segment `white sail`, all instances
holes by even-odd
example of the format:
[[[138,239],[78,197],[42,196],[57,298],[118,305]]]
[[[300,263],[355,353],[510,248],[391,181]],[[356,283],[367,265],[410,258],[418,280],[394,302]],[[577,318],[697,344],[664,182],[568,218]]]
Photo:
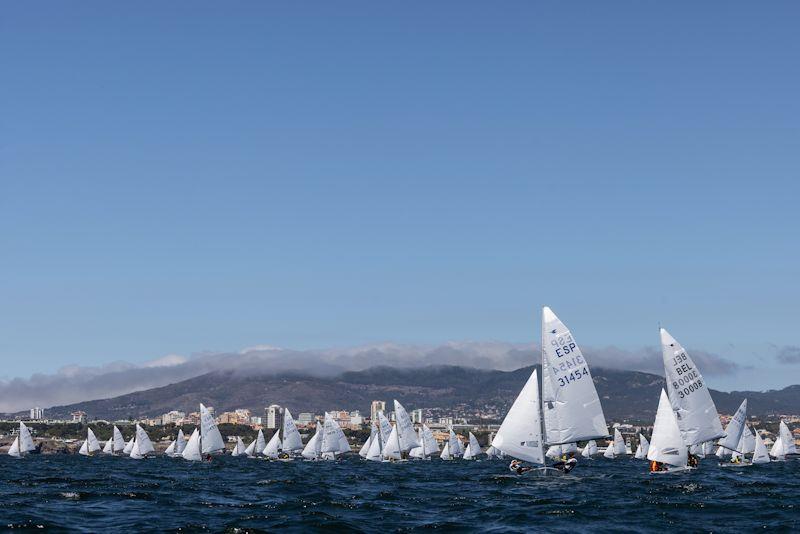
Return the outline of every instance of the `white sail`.
[[[315,433],[305,446],[301,454],[305,458],[311,460],[319,459],[321,452],[321,443],[323,430],[321,424],[317,422]]]
[[[105,443],[105,444],[102,451],[104,454],[113,454],[113,439],[108,439]]]
[[[476,437],[470,431],[468,435],[469,439],[470,458],[475,458],[483,453]]]
[[[420,459],[424,459],[425,457],[422,446],[418,447],[416,447],[410,450],[408,454],[409,458]]]
[[[751,429],[746,425],[745,426],[740,441],[739,450],[741,450],[742,454],[750,454],[754,453],[755,447],[755,436]]]
[[[91,428],[87,428],[87,437],[88,449],[90,453],[96,452],[101,450],[102,448],[99,442]]]
[[[722,459],[727,458],[731,456],[731,452],[730,450],[723,447],[717,447],[717,449],[715,455],[717,458]]]
[[[123,450],[123,454],[127,455],[131,454],[130,453],[133,448],[135,440],[135,436],[133,436],[124,447]]]
[[[502,456],[502,452],[498,449],[491,445],[487,448],[486,453],[488,459],[501,458]]]
[[[148,435],[144,429],[137,423],[136,426],[136,438],[134,446],[138,445],[138,451],[140,455],[144,456],[154,452],[154,448],[152,443]]]
[[[718,441],[718,445],[732,451],[742,452],[738,447],[745,426],[747,401],[745,398],[729,422],[724,431],[726,435]]]
[[[381,446],[387,442],[391,433],[393,427],[392,426],[382,411],[378,411],[379,428],[381,436]]]
[[[257,436],[254,442],[254,455],[262,454],[264,449],[266,446],[266,441],[262,429],[259,429]],[[303,448],[301,439],[300,441],[300,449]],[[288,410],[286,410],[285,413],[288,414]],[[298,440],[299,438],[299,432],[298,434]]]
[[[8,455],[19,459],[22,455],[20,451],[19,437],[17,436],[14,440],[10,448],[9,447]]]
[[[550,308],[544,306],[542,316],[542,377],[543,381],[542,402],[545,425],[545,442],[550,445],[568,443],[604,437],[608,436],[608,430],[600,401],[587,363],[571,333]]]
[[[201,437],[198,428],[195,428],[188,441],[181,455],[185,460],[194,461],[202,461],[201,446]]]
[[[552,460],[556,460],[560,458],[562,454],[562,450],[560,445],[551,445],[547,450],[545,454],[546,457]]]
[[[234,447],[231,452],[231,456],[237,457],[245,454],[246,448],[240,436],[237,436],[237,441]]]
[[[288,452],[298,451],[303,449],[302,440],[293,418],[288,409],[284,409],[283,433],[283,437],[282,441],[283,451]]]
[[[269,458],[276,459],[279,457],[281,450],[281,442],[280,437],[278,432],[276,431],[271,438],[263,450],[263,454]]]
[[[443,446],[442,450],[440,454],[440,459],[443,460],[451,460],[452,458],[449,448],[449,441],[446,441]]]
[[[503,421],[491,444],[504,453],[518,459],[540,464],[544,464],[544,453],[543,448],[538,375],[535,369],[517,397]]]
[[[78,452],[81,455],[88,456],[90,455],[88,447],[88,441],[84,440]]]
[[[339,453],[348,453],[352,451],[350,444],[341,427],[339,427],[337,432],[339,440]]]
[[[687,465],[688,450],[683,438],[676,416],[666,392],[662,389],[647,456],[648,460],[665,463],[678,467]]]
[[[245,450],[245,456],[253,458],[256,454],[256,449],[257,439],[254,439],[247,447]]]
[[[420,446],[417,436],[410,418],[404,407],[396,400],[394,400],[396,426],[399,427],[398,432],[402,451],[406,452],[415,447]]]
[[[458,435],[450,428],[449,436],[450,450],[451,456],[458,457],[462,456],[465,451],[464,447]]]
[[[698,368],[685,350],[663,327],[660,332],[665,373],[669,398],[676,415],[683,439],[687,446],[693,445],[725,436],[716,408],[705,382]]]
[[[617,428],[614,428],[614,451],[615,455],[623,455],[627,454],[627,449],[626,444],[621,434]]]
[[[321,451],[323,453],[333,453],[340,452],[341,446],[339,433],[340,434],[341,430],[337,422],[331,417],[329,413],[325,413],[322,442]]]
[[[774,458],[782,460],[785,456],[784,449],[781,437],[779,435],[774,442],[772,447],[769,452],[769,455]]]
[[[752,461],[753,464],[760,464],[767,463],[771,462],[769,454],[761,436],[757,430],[754,437],[755,437],[754,451]]]
[[[382,459],[381,440],[377,434],[372,440],[368,451],[365,457],[367,460],[374,461],[381,461]]]
[[[614,459],[616,456],[615,451],[615,447],[613,441],[609,440],[609,441],[603,454],[603,457],[610,459]]]
[[[782,419],[779,426],[779,434],[783,445],[784,455],[797,454],[797,450],[794,438],[791,432],[785,422]]]
[[[377,433],[377,428],[374,421],[371,426],[371,430],[370,435],[363,445],[360,449],[358,455],[363,458],[366,458],[370,448],[372,444],[373,439],[377,439],[375,437]]]
[[[133,459],[141,459],[145,456],[141,453],[140,448],[139,440],[135,438],[134,443],[133,448],[132,448],[129,456]]]
[[[186,440],[184,434],[180,428],[178,431],[177,437],[175,441],[176,445],[174,452],[174,454],[181,454],[185,448],[186,444]]]
[[[639,433],[639,443],[635,457],[637,459],[646,459],[649,448],[649,443],[643,434]]]
[[[590,440],[587,444],[583,449],[581,453],[582,457],[590,458],[598,453],[598,449],[595,440]]]
[[[467,443],[462,459],[466,460],[470,460],[474,459],[474,457],[472,453],[471,448],[469,443]]]
[[[402,452],[399,438],[398,425],[395,425],[383,450],[383,459],[393,459],[397,460],[401,459]]]
[[[425,456],[428,456],[439,453],[439,447],[437,442],[430,429],[427,425],[423,424],[422,427],[422,443],[424,451]]]
[[[33,440],[31,433],[29,429],[24,423],[20,421],[19,434],[19,445],[20,453],[23,455],[32,451],[36,449]]]
[[[113,431],[113,452],[124,452],[126,445],[124,438],[120,430],[114,424]]]
[[[219,451],[223,451],[225,448],[224,442],[216,422],[208,409],[202,403],[200,404],[201,426],[201,437],[202,453],[207,454]]]
[[[172,440],[166,449],[165,448],[164,454],[168,456],[172,456],[175,455],[176,444],[176,440]]]

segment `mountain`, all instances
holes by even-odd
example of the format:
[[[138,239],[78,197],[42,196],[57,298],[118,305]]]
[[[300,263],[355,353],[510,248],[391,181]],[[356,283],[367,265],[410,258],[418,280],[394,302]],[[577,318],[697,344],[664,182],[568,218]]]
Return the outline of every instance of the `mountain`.
[[[289,407],[295,414],[302,412],[321,413],[326,410],[345,409],[369,413],[371,400],[399,400],[408,408],[441,408],[444,412],[455,411],[470,413],[479,410],[501,419],[533,370],[532,366],[510,371],[486,370],[456,366],[429,366],[415,369],[376,367],[362,371],[346,372],[332,378],[316,377],[293,373],[266,375],[261,373],[245,374],[241,371],[216,371],[165,386],[102,400],[96,400],[55,407],[47,410],[48,417],[65,418],[73,411],[83,410],[92,418],[112,420],[156,416],[175,409],[187,412],[195,412],[200,401],[215,408],[218,413],[246,407],[256,414],[262,413],[265,406],[276,404]],[[665,386],[663,377],[647,373],[598,368],[594,370],[594,379],[608,420],[652,421],[656,411],[660,389]],[[800,384],[777,391],[757,392],[711,392],[720,413],[732,415],[744,397],[748,398],[748,412],[753,415],[800,413]]]

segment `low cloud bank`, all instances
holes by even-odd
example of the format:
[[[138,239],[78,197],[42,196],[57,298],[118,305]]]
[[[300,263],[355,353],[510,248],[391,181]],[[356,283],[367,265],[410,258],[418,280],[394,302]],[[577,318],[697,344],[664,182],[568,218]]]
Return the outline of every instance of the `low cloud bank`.
[[[383,344],[337,349],[298,351],[263,345],[248,348],[236,353],[200,353],[189,358],[178,355],[170,355],[136,365],[123,362],[116,362],[100,367],[65,366],[53,375],[36,374],[26,379],[19,378],[0,382],[0,412],[12,413],[36,406],[48,407],[106,398],[166,385],[214,371],[223,370],[246,374],[272,374],[293,371],[320,376],[330,376],[346,371],[356,371],[379,365],[409,368],[430,365],[458,365],[487,369],[512,370],[538,362],[541,358],[539,348],[533,345],[496,342],[452,342],[437,346]],[[661,351],[655,348],[627,350],[614,347],[598,348],[585,347],[583,352],[593,367],[640,371],[663,374]],[[692,357],[705,375],[723,375],[735,373],[739,368],[737,364],[721,356],[703,351],[690,350]]]

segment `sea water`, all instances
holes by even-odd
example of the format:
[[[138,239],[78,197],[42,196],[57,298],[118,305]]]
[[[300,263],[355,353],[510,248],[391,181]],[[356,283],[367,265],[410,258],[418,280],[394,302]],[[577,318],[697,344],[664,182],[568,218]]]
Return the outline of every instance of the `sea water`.
[[[209,530],[343,530],[373,532],[431,529],[492,532],[559,531],[745,532],[758,528],[784,532],[800,530],[800,460],[742,468],[720,469],[713,460],[703,460],[699,470],[681,474],[649,475],[647,462],[630,459],[582,461],[571,475],[551,477],[516,476],[508,471],[507,461],[413,461],[394,464],[366,462],[356,457],[336,462],[285,462],[216,456],[211,463],[195,463],[163,457],[137,461],[122,457],[63,455],[33,455],[23,459],[0,457],[0,528],[61,528],[78,531]]]

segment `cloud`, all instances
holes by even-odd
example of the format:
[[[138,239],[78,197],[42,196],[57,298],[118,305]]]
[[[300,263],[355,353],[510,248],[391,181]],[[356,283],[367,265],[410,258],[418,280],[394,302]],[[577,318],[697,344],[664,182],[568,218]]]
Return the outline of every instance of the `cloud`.
[[[777,361],[782,364],[786,364],[790,365],[795,364],[800,364],[800,347],[796,346],[784,346],[779,348],[776,357]]]
[[[387,366],[411,368],[429,365],[460,365],[485,369],[512,370],[541,361],[541,353],[537,345],[491,341],[487,342],[450,342],[439,345],[406,345],[385,343],[343,348],[300,351],[259,344],[237,352],[204,352],[187,357],[173,354],[137,364],[115,362],[99,367],[65,366],[52,375],[36,374],[29,378],[0,381],[0,412],[16,412],[36,406],[48,407],[110,397],[167,385],[207,373],[221,370],[250,375],[296,372],[318,376],[330,376],[351,370],[355,371],[377,366]],[[661,351],[655,348],[628,350],[612,347],[598,348],[584,347],[583,352],[593,368],[601,367],[663,374]],[[735,363],[718,355],[693,349],[690,353],[704,375],[722,375],[735,373],[739,368]]]

